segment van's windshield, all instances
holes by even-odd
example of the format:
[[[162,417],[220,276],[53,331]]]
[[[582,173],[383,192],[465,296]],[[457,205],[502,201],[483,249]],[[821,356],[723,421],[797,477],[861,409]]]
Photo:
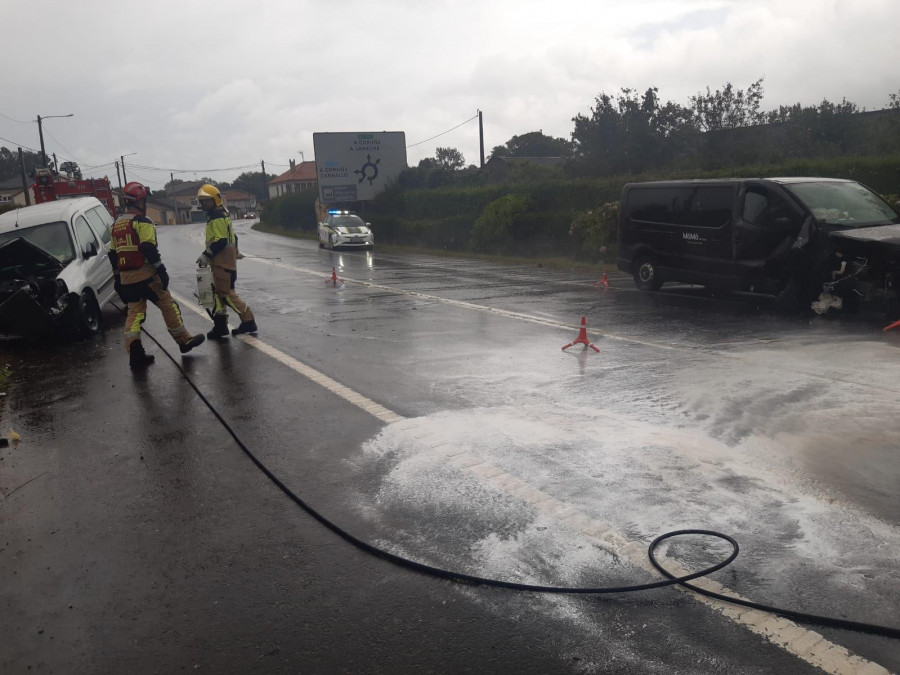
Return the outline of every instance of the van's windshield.
[[[25,228],[17,228],[0,234],[0,244],[20,237],[55,257],[65,265],[72,261],[75,256],[73,245],[66,222],[59,221]]]
[[[815,218],[821,223],[853,228],[881,225],[900,222],[900,218],[896,212],[876,194],[862,185],[851,182],[811,182],[805,183],[788,184],[784,186],[809,208]]]

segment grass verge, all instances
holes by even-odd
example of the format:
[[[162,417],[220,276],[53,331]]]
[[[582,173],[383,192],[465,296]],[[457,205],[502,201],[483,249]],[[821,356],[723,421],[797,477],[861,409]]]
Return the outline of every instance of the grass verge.
[[[614,261],[608,262],[589,263],[562,257],[532,258],[517,256],[505,256],[493,254],[486,254],[464,251],[437,249],[389,244],[377,244],[377,249],[389,253],[400,253],[425,254],[437,257],[464,259],[507,264],[563,270],[570,270],[590,272],[595,272],[599,275],[605,270],[611,275],[617,274]],[[317,234],[297,230],[271,226],[258,221],[251,228],[255,230],[302,240],[317,241]]]

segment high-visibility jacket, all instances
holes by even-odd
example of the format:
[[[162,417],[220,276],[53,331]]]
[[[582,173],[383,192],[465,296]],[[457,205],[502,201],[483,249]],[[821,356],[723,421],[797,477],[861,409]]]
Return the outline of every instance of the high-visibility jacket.
[[[150,278],[156,273],[155,265],[161,261],[157,246],[156,230],[153,221],[143,215],[131,213],[124,213],[116,220],[111,230],[110,255],[112,266],[119,272],[122,284],[135,283]]]
[[[232,270],[236,270],[237,252],[237,241],[228,212],[222,207],[217,207],[207,213],[208,219],[205,238],[206,252],[211,260],[211,266]]]

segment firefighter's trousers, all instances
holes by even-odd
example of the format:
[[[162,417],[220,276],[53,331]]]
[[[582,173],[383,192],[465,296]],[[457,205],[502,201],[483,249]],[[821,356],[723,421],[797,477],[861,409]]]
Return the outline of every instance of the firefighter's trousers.
[[[149,279],[134,284],[122,284],[120,295],[128,304],[128,311],[125,324],[125,350],[130,352],[131,345],[141,337],[141,328],[145,319],[148,300],[157,306],[161,311],[170,335],[179,344],[183,344],[190,340],[192,336],[186,328],[178,305],[168,290],[163,290],[161,280],[155,275]]]
[[[235,293],[235,285],[237,274],[235,270],[230,270],[217,266],[212,267],[215,292],[215,298],[214,315],[227,316],[227,307],[231,307],[238,315],[242,322],[254,320],[254,314],[243,300]]]

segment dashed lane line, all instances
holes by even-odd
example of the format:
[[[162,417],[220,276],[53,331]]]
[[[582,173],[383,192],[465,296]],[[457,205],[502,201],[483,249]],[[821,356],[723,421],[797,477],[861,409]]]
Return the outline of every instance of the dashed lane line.
[[[517,498],[527,502],[536,510],[552,518],[565,527],[584,536],[603,548],[654,574],[659,574],[648,561],[645,543],[628,539],[610,526],[555,498],[483,459],[447,443],[433,448],[438,458]],[[792,621],[771,614],[734,605],[693,593],[675,586],[696,600],[711,607],[727,618],[808,663],[832,675],[890,675],[888,670],[876,663],[859,656]],[[405,422],[406,418],[375,402],[257,338],[244,334],[239,339],[387,424]],[[709,590],[738,598],[743,597],[713,580],[701,577],[692,582]],[[206,312],[188,299],[173,293],[179,304],[208,319]],[[680,577],[689,573],[675,561],[667,560],[666,567]]]
[[[531,314],[496,308],[488,306],[385,285],[365,280],[342,278],[344,282],[395,294],[418,298],[423,300],[486,313],[554,328],[579,330],[582,326]],[[747,356],[714,349],[709,349],[699,345],[677,345],[654,340],[644,339],[587,329],[586,334],[627,343],[641,345],[663,350],[710,354],[738,361],[747,361]],[[812,379],[822,380],[832,383],[837,382],[867,389],[872,389],[896,395],[900,393],[899,389],[845,377],[838,377],[800,368],[792,368],[796,373]],[[331,278],[331,274],[312,269],[295,266],[278,261],[256,258],[247,258],[254,262],[322,278],[326,280]]]

